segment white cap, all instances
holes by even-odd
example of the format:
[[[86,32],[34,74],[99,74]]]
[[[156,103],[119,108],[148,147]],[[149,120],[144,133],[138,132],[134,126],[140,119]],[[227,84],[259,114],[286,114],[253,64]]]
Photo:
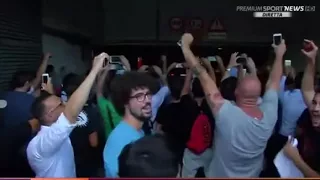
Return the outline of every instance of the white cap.
[[[0,109],[5,108],[7,105],[7,101],[5,100],[0,100]]]

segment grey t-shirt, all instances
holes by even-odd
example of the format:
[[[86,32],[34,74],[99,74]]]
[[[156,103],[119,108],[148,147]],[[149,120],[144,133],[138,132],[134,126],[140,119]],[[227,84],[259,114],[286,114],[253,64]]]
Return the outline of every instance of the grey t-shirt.
[[[216,126],[215,129],[213,145],[213,157],[209,168],[206,173],[207,177],[258,177],[262,169],[263,163],[264,151],[268,140],[272,133],[277,120],[278,102],[278,95],[276,90],[268,90],[265,94],[262,102],[259,107],[263,113],[263,119],[258,120],[249,116],[238,107],[230,102],[226,100],[215,117]]]

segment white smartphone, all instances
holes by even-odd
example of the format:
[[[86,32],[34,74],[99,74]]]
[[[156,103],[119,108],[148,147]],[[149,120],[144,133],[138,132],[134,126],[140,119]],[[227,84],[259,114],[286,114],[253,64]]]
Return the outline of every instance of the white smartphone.
[[[278,45],[281,43],[282,39],[282,34],[280,33],[277,33],[273,34],[273,44]]]
[[[286,67],[291,66],[291,60],[285,60],[285,66],[288,66]]]
[[[183,64],[181,63],[177,63],[175,68],[183,68]]]
[[[207,59],[211,62],[215,62],[216,61],[216,57],[214,56],[208,56]]]
[[[49,74],[45,73],[46,74],[42,74],[42,83],[43,83],[47,84],[49,79]]]

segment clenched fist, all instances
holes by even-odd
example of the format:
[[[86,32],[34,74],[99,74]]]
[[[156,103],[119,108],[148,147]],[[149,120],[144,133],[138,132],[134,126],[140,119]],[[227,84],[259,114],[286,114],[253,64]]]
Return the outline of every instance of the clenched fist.
[[[181,39],[182,45],[185,45],[190,46],[192,43],[194,39],[192,35],[193,34],[188,33],[184,33]]]

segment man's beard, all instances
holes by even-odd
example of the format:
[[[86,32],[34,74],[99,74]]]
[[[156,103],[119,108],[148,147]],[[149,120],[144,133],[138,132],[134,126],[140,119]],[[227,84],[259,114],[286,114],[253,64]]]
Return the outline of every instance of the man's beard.
[[[138,115],[138,114],[134,112],[130,109],[130,111],[133,117],[134,117],[141,122],[146,122],[150,120],[152,116],[148,117],[146,117],[142,115]]]

